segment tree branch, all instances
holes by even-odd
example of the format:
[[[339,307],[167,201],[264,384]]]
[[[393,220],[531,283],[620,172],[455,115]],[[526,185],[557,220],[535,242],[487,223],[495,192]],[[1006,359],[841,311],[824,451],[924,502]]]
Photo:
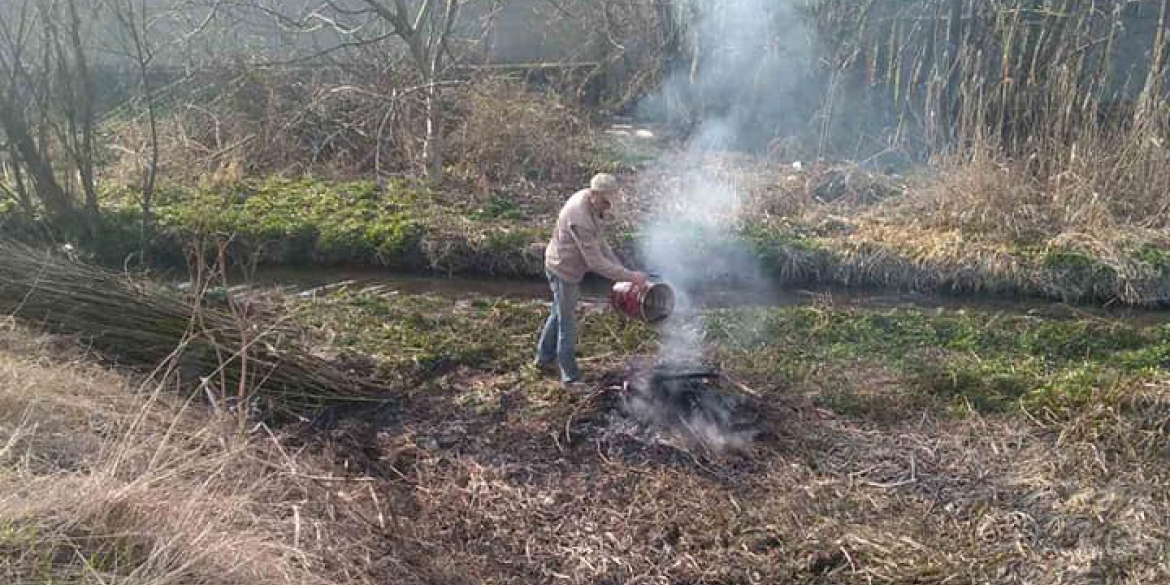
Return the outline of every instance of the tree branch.
[[[376,14],[391,24],[395,29],[398,34],[405,36],[413,32],[405,18],[405,7],[402,0],[395,0],[396,6],[396,11],[392,11],[383,4],[377,0],[363,0]]]
[[[389,32],[373,37],[340,43],[334,46],[326,48],[312,54],[287,60],[275,61],[269,61],[268,64],[276,66],[284,66],[301,64],[326,57],[334,53],[348,49],[365,47],[376,44],[397,36],[396,32]]]
[[[420,8],[415,20],[414,18],[413,31],[416,33],[421,30],[422,24],[425,22],[434,6],[436,0],[424,0],[423,4]],[[404,0],[394,0],[400,6],[400,10],[405,10]]]

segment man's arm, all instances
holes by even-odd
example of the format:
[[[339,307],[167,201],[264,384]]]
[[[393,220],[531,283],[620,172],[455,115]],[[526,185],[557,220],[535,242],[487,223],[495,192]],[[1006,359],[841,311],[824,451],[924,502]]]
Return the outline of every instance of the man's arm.
[[[634,281],[640,279],[640,273],[628,270],[617,261],[607,244],[600,241],[596,231],[575,224],[570,226],[570,231],[590,270],[614,281]]]
[[[607,240],[603,236],[598,238],[602,255],[613,263],[621,264],[621,259],[616,254]]]

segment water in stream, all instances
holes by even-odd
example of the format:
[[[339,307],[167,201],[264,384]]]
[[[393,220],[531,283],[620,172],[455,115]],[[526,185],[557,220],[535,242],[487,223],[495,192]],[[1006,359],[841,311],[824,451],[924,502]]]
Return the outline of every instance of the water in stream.
[[[692,295],[702,308],[721,308],[747,306],[802,306],[814,304],[875,309],[905,308],[920,309],[964,309],[1032,315],[1051,318],[1104,318],[1119,319],[1139,325],[1158,325],[1170,323],[1170,311],[1127,308],[1110,308],[1077,306],[1036,299],[1005,299],[985,297],[964,297],[908,292],[847,289],[820,289],[778,288],[773,290],[731,289],[707,288]],[[405,274],[373,269],[295,268],[265,268],[254,274],[253,285],[264,287],[277,287],[292,293],[308,295],[344,286],[352,290],[373,290],[406,294],[433,294],[458,300],[482,297],[495,297],[516,300],[548,300],[551,296],[547,283],[540,280],[478,277],[451,277]],[[583,286],[582,299],[585,304],[608,305],[609,282],[601,280],[587,279]]]

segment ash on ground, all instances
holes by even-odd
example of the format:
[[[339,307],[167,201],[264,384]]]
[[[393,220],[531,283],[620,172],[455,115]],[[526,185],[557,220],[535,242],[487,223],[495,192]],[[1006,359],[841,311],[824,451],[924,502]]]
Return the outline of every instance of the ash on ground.
[[[663,444],[686,450],[719,455],[731,453],[745,454],[749,452],[759,430],[757,409],[747,398],[730,390],[725,378],[715,369],[679,363],[661,363],[648,366],[632,366],[619,385],[612,386],[612,396],[599,422],[603,422],[602,434],[612,438],[623,435],[645,444]]]

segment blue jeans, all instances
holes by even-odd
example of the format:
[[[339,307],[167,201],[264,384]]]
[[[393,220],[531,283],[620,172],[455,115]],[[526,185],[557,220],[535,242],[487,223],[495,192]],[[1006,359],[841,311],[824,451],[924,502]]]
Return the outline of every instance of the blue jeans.
[[[551,364],[554,360],[559,364],[562,382],[571,382],[579,379],[580,375],[575,356],[576,336],[576,309],[580,294],[580,285],[565,282],[554,274],[547,273],[553,295],[553,300],[551,313],[545,324],[539,339],[536,362],[541,365]]]

